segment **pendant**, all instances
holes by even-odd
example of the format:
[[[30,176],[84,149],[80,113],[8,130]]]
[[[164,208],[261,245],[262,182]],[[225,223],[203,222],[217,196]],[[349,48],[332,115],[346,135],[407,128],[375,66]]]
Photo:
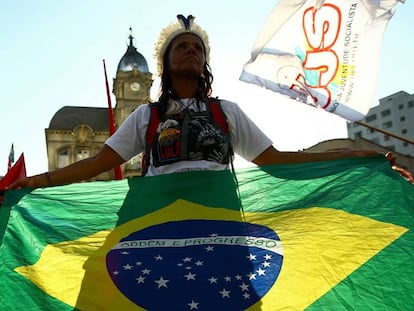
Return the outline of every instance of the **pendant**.
[[[170,115],[178,113],[181,109],[181,105],[180,102],[177,101],[172,99],[169,99],[168,102],[168,108],[166,112],[166,115]]]

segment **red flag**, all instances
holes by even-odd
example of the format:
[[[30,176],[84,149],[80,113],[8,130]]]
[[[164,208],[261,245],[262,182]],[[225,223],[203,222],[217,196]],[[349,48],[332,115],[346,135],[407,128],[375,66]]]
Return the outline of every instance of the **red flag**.
[[[24,157],[24,154],[22,153],[19,158],[14,165],[10,168],[5,176],[1,179],[0,180],[0,191],[4,191],[10,184],[17,180],[21,178],[26,177],[26,169]]]
[[[107,75],[106,69],[105,60],[103,60],[104,71],[105,77],[106,89],[108,104],[109,124],[109,130],[111,136],[114,132],[115,132],[116,128],[114,116],[111,101],[109,85]],[[114,169],[115,177],[116,180],[121,180],[122,178],[122,174],[121,167],[117,165]]]

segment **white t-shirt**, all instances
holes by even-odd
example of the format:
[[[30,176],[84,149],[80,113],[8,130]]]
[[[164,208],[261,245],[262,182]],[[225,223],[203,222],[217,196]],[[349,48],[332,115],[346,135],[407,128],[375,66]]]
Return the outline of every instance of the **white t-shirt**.
[[[230,137],[234,152],[248,161],[252,161],[265,150],[272,145],[272,142],[235,103],[221,99],[221,106],[226,116],[229,127]],[[150,117],[150,108],[148,104],[140,105],[133,113],[131,113],[118,129],[105,143],[122,157],[126,161],[140,153],[145,151],[146,145],[146,132]],[[228,165],[206,160],[194,161],[182,161],[158,167],[152,166],[152,158],[150,158],[150,163],[146,176],[150,176],[184,171],[205,170],[221,170],[228,169]],[[181,99],[181,109],[187,108],[198,110],[195,100],[191,99]],[[206,110],[205,104],[202,104],[200,110]]]

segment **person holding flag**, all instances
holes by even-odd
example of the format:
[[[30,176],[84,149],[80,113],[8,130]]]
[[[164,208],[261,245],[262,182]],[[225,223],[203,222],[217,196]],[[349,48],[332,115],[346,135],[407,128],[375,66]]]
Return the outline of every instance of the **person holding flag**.
[[[376,155],[377,152],[369,150],[350,150],[314,153],[278,151],[272,142],[234,102],[211,98],[213,77],[209,64],[210,47],[207,33],[194,22],[194,16],[177,15],[177,22],[171,24],[161,31],[155,50],[158,74],[161,78],[161,92],[158,102],[139,106],[106,142],[101,152],[93,157],[85,159],[58,170],[20,179],[11,185],[12,189],[27,187],[33,188],[66,184],[83,181],[122,164],[138,154],[145,152],[143,170],[146,176],[196,170],[221,170],[230,169],[233,157],[233,151],[245,159],[259,166],[274,164],[312,162],[344,158]]]

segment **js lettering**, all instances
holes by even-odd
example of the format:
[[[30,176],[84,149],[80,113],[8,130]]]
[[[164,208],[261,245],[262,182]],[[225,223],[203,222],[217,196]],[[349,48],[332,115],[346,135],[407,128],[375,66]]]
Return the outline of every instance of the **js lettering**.
[[[298,76],[298,86],[306,84],[315,102],[324,108],[328,107],[331,101],[331,93],[328,87],[335,77],[338,71],[339,63],[339,59],[334,47],[338,38],[340,30],[342,15],[339,8],[332,4],[327,3],[317,10],[313,7],[310,7],[304,11],[302,25],[306,40],[310,50],[307,50],[303,66],[305,70],[312,70],[318,72],[318,80],[317,85],[308,85],[303,77]],[[290,88],[298,87],[297,85]]]

